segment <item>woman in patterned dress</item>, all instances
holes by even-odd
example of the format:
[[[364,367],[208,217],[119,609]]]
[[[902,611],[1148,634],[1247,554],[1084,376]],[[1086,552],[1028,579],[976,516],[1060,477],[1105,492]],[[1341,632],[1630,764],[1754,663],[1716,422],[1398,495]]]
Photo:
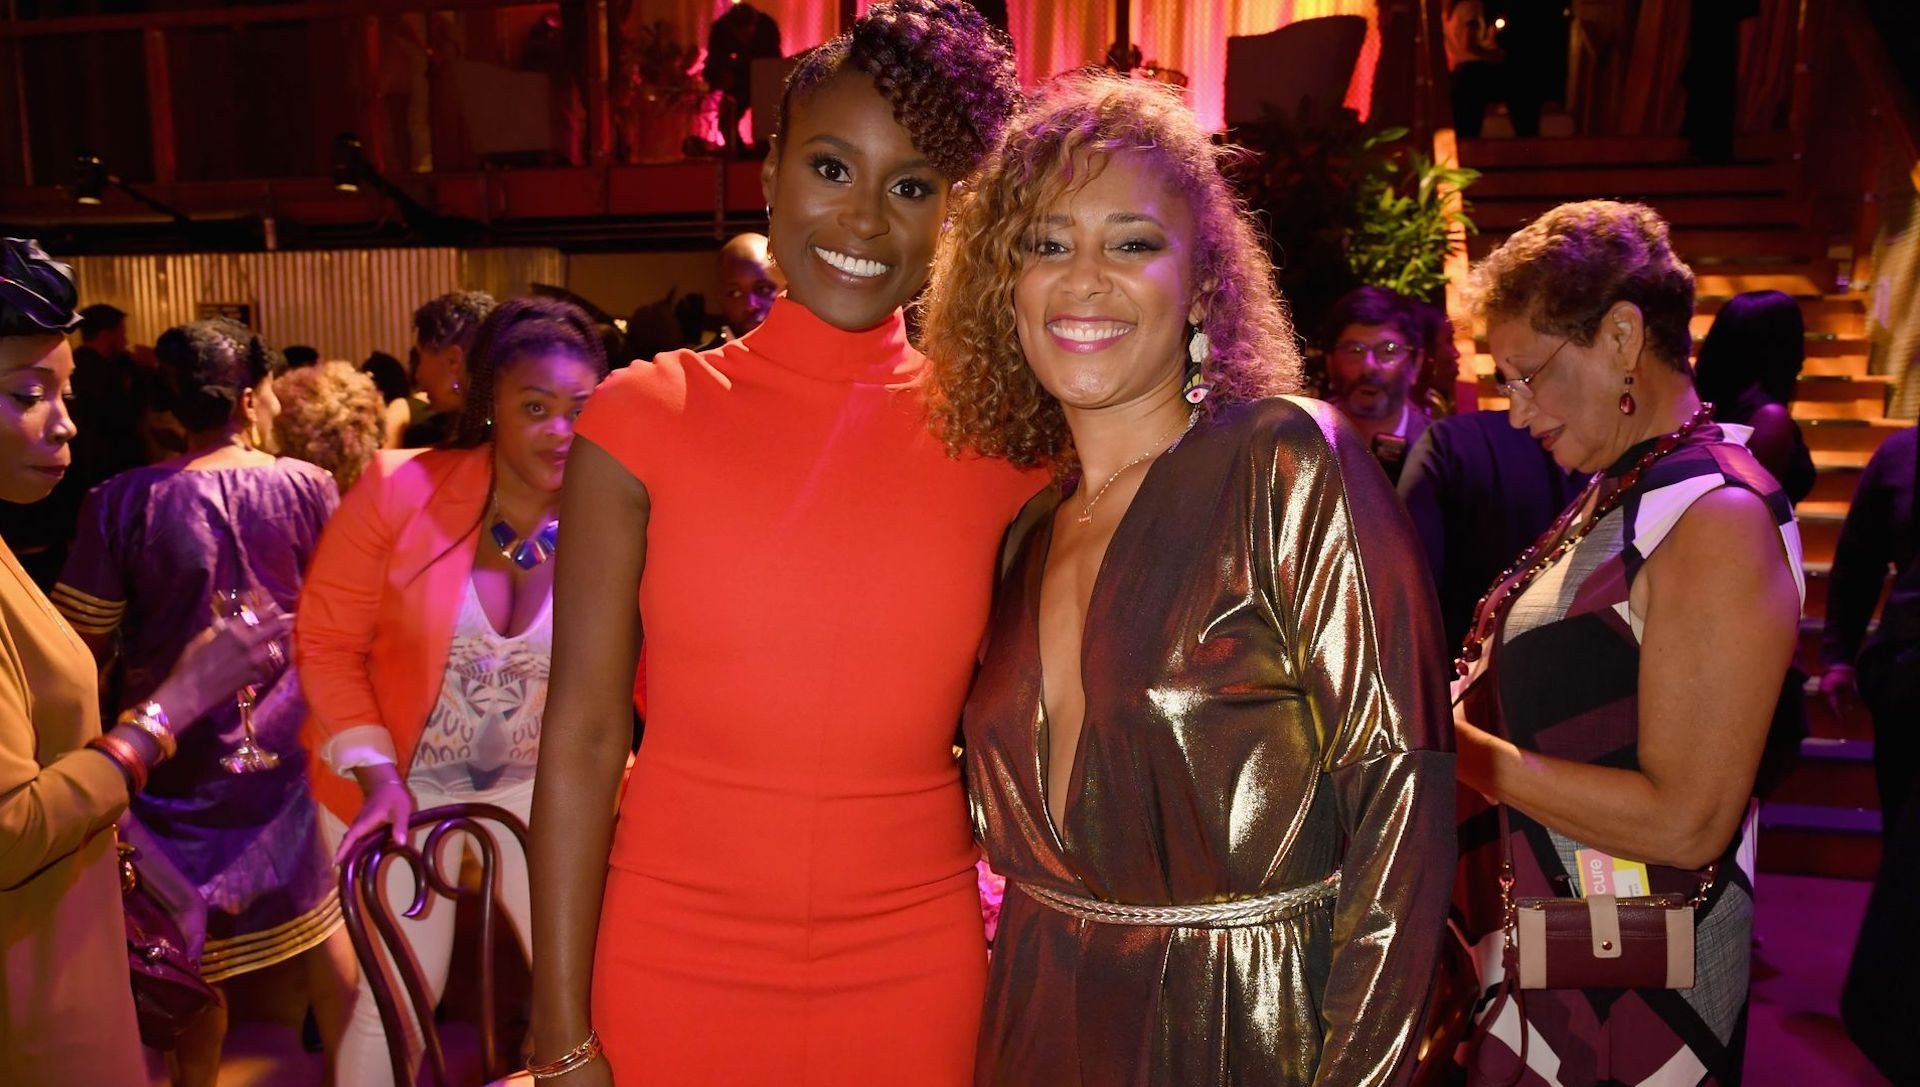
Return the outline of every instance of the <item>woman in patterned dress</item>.
[[[1510,1001],[1491,998],[1502,983],[1499,826],[1495,809],[1475,804],[1461,813],[1462,878],[1457,897],[1487,985],[1472,1081],[1501,1084],[1736,1084],[1741,1077],[1752,913],[1751,875],[1736,864],[1752,781],[1793,644],[1803,591],[1798,533],[1789,499],[1744,446],[1745,429],[1714,424],[1694,389],[1688,365],[1694,278],[1669,247],[1666,224],[1644,206],[1597,201],[1560,206],[1515,235],[1476,270],[1477,294],[1515,427],[1525,427],[1565,469],[1596,473],[1592,483],[1530,555],[1547,555],[1566,538],[1576,542],[1558,561],[1522,562],[1490,594],[1498,602],[1515,581],[1523,585],[1504,610],[1483,605],[1472,637],[1485,635],[1455,713],[1460,779],[1487,799],[1508,806],[1516,897],[1580,895],[1585,861],[1649,886],[1639,893],[1695,892],[1711,865],[1713,882],[1695,913],[1696,983],[1691,989],[1533,989]]]
[[[167,329],[155,344],[175,415],[186,429],[187,452],[177,458],[121,472],[88,492],[70,554],[51,598],[103,663],[118,658],[118,705],[126,710],[146,703],[188,645],[228,612],[217,598],[236,592],[256,607],[292,611],[323,526],[339,501],[334,479],[322,468],[261,449],[278,411],[272,377],[285,363],[242,325],[218,318]],[[235,700],[212,708],[213,727],[197,728],[129,806],[173,864],[194,884],[207,908],[206,943],[199,970],[222,993],[219,1003],[185,1030],[170,1057],[176,1087],[215,1083],[230,1002],[253,1006],[289,988],[286,971],[263,973],[284,963],[302,977],[324,1039],[336,1040],[350,989],[351,960],[299,738],[305,708],[293,670],[282,670],[258,688],[252,726],[259,745],[279,761],[261,772],[233,773],[223,765],[242,734],[242,711]]]

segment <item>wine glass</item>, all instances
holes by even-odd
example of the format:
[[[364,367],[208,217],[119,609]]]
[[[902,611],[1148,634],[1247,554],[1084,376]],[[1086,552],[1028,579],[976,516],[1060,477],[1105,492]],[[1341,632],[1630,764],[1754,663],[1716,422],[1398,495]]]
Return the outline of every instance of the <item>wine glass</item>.
[[[270,771],[280,764],[279,755],[257,745],[253,720],[253,712],[258,695],[258,688],[251,684],[241,688],[236,695],[244,736],[233,750],[218,760],[227,773],[240,774]],[[218,589],[213,593],[212,606],[216,618],[239,621],[253,626],[259,622],[251,601],[252,594],[236,589]]]

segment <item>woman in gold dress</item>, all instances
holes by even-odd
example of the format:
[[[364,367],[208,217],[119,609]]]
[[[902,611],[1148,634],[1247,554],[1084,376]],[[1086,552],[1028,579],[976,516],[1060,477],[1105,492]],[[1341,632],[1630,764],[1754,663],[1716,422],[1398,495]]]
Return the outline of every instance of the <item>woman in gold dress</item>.
[[[1408,523],[1376,462],[1329,405],[1295,397],[1299,357],[1256,232],[1220,176],[1216,151],[1183,106],[1152,86],[1081,76],[1053,88],[1020,121],[957,216],[938,257],[926,326],[938,425],[951,449],[1052,466],[1060,483],[1032,501],[1010,532],[982,667],[964,712],[974,822],[994,867],[1008,877],[975,1068],[981,1084],[1389,1084],[1404,1078],[1445,916],[1454,860],[1450,727],[1437,612]]]
[[[285,664],[286,617],[271,611],[246,623],[218,623],[189,646],[148,699],[102,733],[94,661],[86,645],[0,542],[0,1081],[11,1087],[147,1087],[131,985],[114,824],[154,767],[174,752],[176,725],[192,724],[241,686],[275,675]],[[76,292],[67,266],[53,261],[29,239],[0,238],[0,500],[23,504],[44,500],[68,469],[75,427],[66,406],[75,364],[64,332],[72,326]]]

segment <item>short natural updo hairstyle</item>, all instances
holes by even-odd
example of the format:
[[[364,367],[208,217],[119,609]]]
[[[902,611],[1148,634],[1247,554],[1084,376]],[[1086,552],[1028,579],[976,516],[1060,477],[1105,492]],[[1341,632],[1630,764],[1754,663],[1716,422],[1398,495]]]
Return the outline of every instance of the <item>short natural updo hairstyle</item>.
[[[950,183],[969,179],[997,144],[1020,97],[1011,41],[964,0],[885,0],[874,5],[846,32],[803,55],[787,80],[779,109],[778,133],[788,132],[792,102],[804,102],[815,90],[843,71],[868,75],[913,144]]]
[[[460,290],[439,296],[421,305],[412,316],[417,343],[427,348],[437,350],[456,345],[470,351],[480,325],[496,305],[495,299],[487,292]]]
[[[1558,205],[1512,236],[1473,270],[1472,291],[1475,308],[1486,320],[1523,319],[1537,332],[1562,336],[1586,348],[1596,342],[1604,314],[1617,302],[1630,302],[1641,310],[1649,351],[1676,372],[1690,373],[1694,273],[1672,252],[1668,225],[1652,208],[1639,204],[1595,200]]]
[[[514,298],[493,308],[480,325],[467,356],[467,391],[456,431],[446,446],[453,448],[473,448],[491,440],[495,390],[500,373],[526,357],[555,353],[569,354],[586,365],[602,378],[610,369],[599,329],[588,315],[571,303],[543,297]]]
[[[353,485],[381,446],[384,402],[373,378],[344,361],[333,360],[302,368],[290,368],[273,383],[282,409],[273,421],[280,454],[313,463],[331,472],[342,494]]]
[[[231,423],[243,393],[286,370],[285,359],[248,328],[228,318],[213,318],[172,327],[162,333],[155,346],[155,354],[171,396],[171,411],[189,433],[214,431]]]
[[[1028,257],[1032,235],[1061,198],[1091,179],[1116,154],[1138,155],[1159,170],[1171,191],[1187,199],[1194,225],[1191,276],[1212,353],[1206,369],[1213,389],[1201,411],[1300,389],[1300,355],[1291,321],[1276,287],[1270,258],[1254,223],[1220,169],[1231,150],[1216,145],[1171,89],[1147,82],[1080,72],[1051,83],[1014,123],[1006,141],[959,204],[936,254],[930,287],[924,299],[923,348],[932,361],[930,408],[933,424],[952,454],[970,451],[1027,467],[1049,464],[1061,476],[1078,467],[1063,410],[1029,369],[1016,330],[1014,290]]]

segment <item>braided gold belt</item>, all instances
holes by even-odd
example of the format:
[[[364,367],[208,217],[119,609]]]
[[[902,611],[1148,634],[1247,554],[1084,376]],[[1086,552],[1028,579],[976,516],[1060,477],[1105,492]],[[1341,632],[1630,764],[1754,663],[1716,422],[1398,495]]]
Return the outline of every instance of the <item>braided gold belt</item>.
[[[1076,896],[1036,885],[1016,884],[1019,890],[1042,905],[1076,918],[1097,923],[1160,927],[1221,928],[1259,926],[1284,919],[1337,895],[1342,875],[1337,871],[1315,883],[1267,895],[1212,903],[1166,906],[1120,904]]]

